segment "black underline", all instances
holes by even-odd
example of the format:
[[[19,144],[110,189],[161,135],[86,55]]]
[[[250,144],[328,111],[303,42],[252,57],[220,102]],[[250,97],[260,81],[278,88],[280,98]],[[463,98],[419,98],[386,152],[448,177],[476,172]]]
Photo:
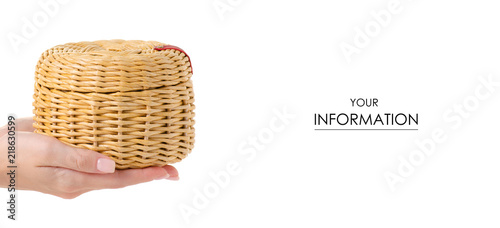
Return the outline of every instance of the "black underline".
[[[390,128],[382,129],[377,129],[369,128],[367,129],[313,129],[316,130],[419,130],[417,129],[388,129]]]

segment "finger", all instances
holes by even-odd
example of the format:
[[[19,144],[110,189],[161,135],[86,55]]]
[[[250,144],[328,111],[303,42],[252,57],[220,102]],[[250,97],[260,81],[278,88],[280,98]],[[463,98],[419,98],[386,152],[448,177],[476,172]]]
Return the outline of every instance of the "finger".
[[[82,177],[82,181],[83,185],[95,190],[102,189],[106,189],[110,188],[113,189],[120,188],[150,181],[164,179],[169,177],[169,175],[165,169],[161,167],[148,167],[150,168],[137,169],[119,170],[112,174],[86,174]]]
[[[29,140],[24,140],[23,147],[26,146],[26,150],[32,151],[38,157],[37,166],[59,167],[87,173],[113,173],[115,170],[115,162],[110,158],[104,155],[94,151],[75,147],[67,145],[52,137],[34,133],[21,133],[19,138],[24,138],[25,134]]]
[[[168,165],[162,167],[169,175],[169,177],[164,178],[166,179],[175,181],[179,180],[179,175],[177,169],[175,167]]]
[[[23,131],[30,132],[34,132],[35,128],[34,129],[33,124],[34,122],[33,117],[25,117],[21,118],[14,120],[15,124],[14,126],[16,131]],[[8,125],[6,125],[0,128],[0,136],[2,136],[8,132]]]
[[[33,126],[34,122],[33,117],[24,117],[15,120],[17,126],[16,130],[19,131],[34,132],[35,128]]]

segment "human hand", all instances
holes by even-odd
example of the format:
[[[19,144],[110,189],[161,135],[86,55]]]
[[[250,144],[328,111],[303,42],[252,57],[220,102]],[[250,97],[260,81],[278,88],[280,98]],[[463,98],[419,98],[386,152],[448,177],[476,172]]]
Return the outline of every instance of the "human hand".
[[[61,142],[55,138],[40,134],[34,133],[33,122],[32,118],[22,118],[16,120],[16,164],[19,171],[16,175],[16,189],[34,190],[67,199],[71,199],[89,191],[101,189],[115,189],[159,179],[178,180],[178,172],[174,167],[169,165],[162,167],[152,167],[141,169],[115,170],[115,162],[106,156],[94,151],[72,147]],[[9,183],[7,172],[7,155],[8,151],[7,134],[7,125],[0,129],[0,170],[2,170],[0,177],[0,187],[7,187]]]

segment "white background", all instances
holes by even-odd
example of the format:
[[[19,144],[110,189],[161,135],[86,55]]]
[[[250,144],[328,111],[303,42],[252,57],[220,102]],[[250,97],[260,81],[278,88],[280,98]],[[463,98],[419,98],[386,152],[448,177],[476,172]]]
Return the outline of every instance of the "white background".
[[[115,39],[157,40],[182,47],[191,57],[195,73],[193,77],[196,100],[196,146],[187,159],[175,165],[180,173],[180,182],[156,181],[120,189],[90,192],[70,201],[35,192],[19,191],[18,222],[7,221],[6,202],[0,208],[0,227],[274,227],[498,227],[500,210],[499,101],[499,88],[487,99],[481,100],[457,128],[442,118],[446,111],[473,98],[475,89],[482,84],[477,78],[490,75],[500,81],[500,61],[499,4],[495,1],[460,1],[400,0],[399,14],[393,14],[387,26],[382,26],[379,33],[369,38],[371,42],[348,62],[339,46],[344,42],[353,45],[356,30],[376,21],[370,13],[388,9],[389,0],[325,1],[219,1],[231,8],[220,17],[213,5],[215,1],[70,1],[60,6],[17,51],[9,41],[9,34],[21,35],[23,25],[45,10],[35,1],[3,1],[0,5],[0,60],[2,72],[0,87],[0,123],[4,125],[9,112],[20,116],[31,116],[35,65],[41,53],[52,46],[69,42]],[[313,113],[352,112],[419,112],[419,131],[313,131]],[[384,176],[387,171],[397,173],[400,157],[407,158],[412,151],[418,150],[415,140],[429,139],[436,127],[446,131],[447,141],[437,144],[434,154],[428,157],[392,192]],[[196,192],[214,183],[208,173],[222,171],[231,160],[240,163],[241,172],[231,177],[227,186],[216,191],[196,216],[190,216],[187,223],[180,212],[180,205],[191,205]],[[252,160],[238,152],[238,145],[266,130],[275,115],[272,110],[284,108],[296,115],[282,132],[274,132],[272,139]],[[379,108],[351,108],[349,98],[379,98]],[[0,190],[0,203],[7,200],[7,190]]]

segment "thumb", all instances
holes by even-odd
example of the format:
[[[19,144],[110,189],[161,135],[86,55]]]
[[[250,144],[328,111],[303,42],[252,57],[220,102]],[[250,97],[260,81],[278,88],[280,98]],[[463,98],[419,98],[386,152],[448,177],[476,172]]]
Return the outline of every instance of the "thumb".
[[[33,141],[39,143],[32,143],[35,144],[42,145],[38,148],[32,148],[42,156],[40,163],[44,166],[60,167],[88,173],[115,173],[115,162],[110,158],[97,152],[90,150],[73,147],[65,144],[55,138],[34,133],[27,133],[30,134],[36,135]]]

